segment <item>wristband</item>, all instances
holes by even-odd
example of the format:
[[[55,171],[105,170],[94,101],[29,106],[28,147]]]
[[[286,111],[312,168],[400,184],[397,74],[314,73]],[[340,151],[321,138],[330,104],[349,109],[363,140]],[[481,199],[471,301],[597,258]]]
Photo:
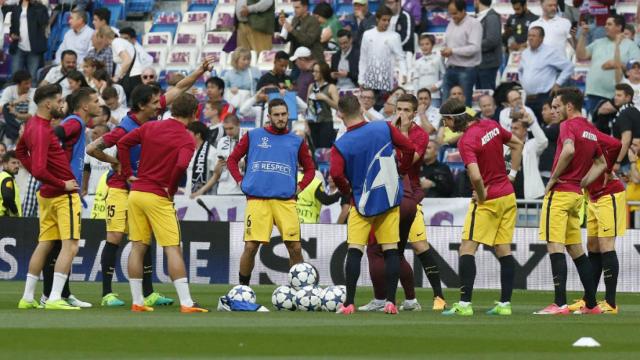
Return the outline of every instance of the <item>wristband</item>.
[[[509,173],[509,177],[511,177],[515,178],[518,172],[517,170],[513,169],[511,169]]]

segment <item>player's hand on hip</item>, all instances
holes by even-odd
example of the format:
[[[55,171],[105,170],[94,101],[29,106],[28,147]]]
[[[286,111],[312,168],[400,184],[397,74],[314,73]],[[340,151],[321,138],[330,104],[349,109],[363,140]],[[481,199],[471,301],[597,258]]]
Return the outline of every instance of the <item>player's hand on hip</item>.
[[[68,191],[72,191],[79,190],[79,187],[76,181],[77,180],[66,180],[68,181],[64,181],[65,185],[65,190]]]
[[[138,178],[134,176],[130,176],[127,180],[128,183],[130,184],[138,180]]]
[[[118,161],[118,163],[112,164],[111,166],[114,172],[118,174],[119,175],[121,175],[121,165]]]

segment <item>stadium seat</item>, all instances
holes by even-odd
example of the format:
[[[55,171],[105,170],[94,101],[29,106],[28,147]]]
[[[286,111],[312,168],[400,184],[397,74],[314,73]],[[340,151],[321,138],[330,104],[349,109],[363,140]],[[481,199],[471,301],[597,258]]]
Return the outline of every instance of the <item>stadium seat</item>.
[[[233,31],[235,19],[234,8],[231,6],[218,6],[215,11],[211,19],[211,23],[209,29],[217,31]]]
[[[184,14],[182,22],[187,23],[201,23],[206,25],[204,26],[209,26],[211,19],[211,13],[206,11],[189,11]]]
[[[258,56],[258,58],[256,66],[257,66],[259,70],[264,71],[270,71],[273,67],[274,62],[275,60],[275,56],[277,52],[276,50],[265,50],[267,51],[262,51]]]
[[[189,3],[188,7],[188,11],[206,11],[210,13],[210,14],[213,13],[217,5],[217,0],[191,0]]]
[[[204,41],[204,46],[209,47],[217,47],[221,50],[223,48],[230,38],[232,34],[231,32],[223,31],[217,32],[207,32]]]
[[[165,67],[167,71],[185,71],[190,72],[196,67],[198,48],[191,46],[174,46],[169,52],[166,61],[166,65]]]
[[[143,35],[142,39],[142,43],[145,47],[147,45],[152,45],[157,46],[164,45],[165,47],[169,47],[173,44],[172,35],[170,32],[151,32]]]
[[[448,18],[448,11],[428,11],[427,14],[428,19],[428,23],[427,32],[445,32],[447,26],[449,21]]]
[[[103,7],[108,9],[111,13],[109,25],[116,27],[118,20],[125,20],[125,6],[124,1],[118,0],[102,0],[101,4],[96,8]]]
[[[227,60],[227,54],[221,49],[217,47],[213,47],[205,46],[202,50],[198,59],[198,63],[201,63],[205,58],[210,57],[214,59],[214,64],[213,68],[215,69],[217,73],[221,73],[226,66]]]
[[[167,46],[161,45],[144,45],[144,49],[153,59],[153,67],[158,71],[162,69],[166,66],[166,61],[168,50]]]
[[[205,34],[205,27],[206,27],[204,23],[183,23],[178,24],[176,36],[174,40],[174,45],[191,45],[201,49],[203,43],[202,38],[203,34]]]
[[[156,14],[154,18],[152,28],[151,26],[150,32],[167,32],[171,33],[173,39],[174,38],[177,30],[178,24],[181,20],[181,13],[177,12],[161,12]]]
[[[336,0],[336,2],[334,6],[335,14],[339,17],[343,15],[352,14],[353,12],[353,0]]]

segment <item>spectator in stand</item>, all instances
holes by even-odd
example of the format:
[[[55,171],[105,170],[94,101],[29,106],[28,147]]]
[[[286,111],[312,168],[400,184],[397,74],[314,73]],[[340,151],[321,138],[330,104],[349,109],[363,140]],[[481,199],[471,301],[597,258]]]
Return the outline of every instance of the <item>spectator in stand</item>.
[[[319,2],[313,10],[313,15],[317,20],[321,28],[321,36],[320,40],[324,49],[335,51],[338,47],[338,32],[343,29],[340,22],[335,15],[331,5],[324,2]]]
[[[148,67],[143,70],[141,74],[141,78],[142,84],[149,85],[149,84],[153,84],[157,82],[157,74],[154,68],[150,67]],[[172,85],[174,86],[180,81],[178,80]],[[173,80],[175,79],[170,79]]]
[[[634,25],[632,24],[627,24],[625,27],[623,34],[628,39],[635,42],[637,45],[636,38],[636,30]]]
[[[82,191],[82,196],[95,194],[100,180],[105,173],[111,170],[111,164],[98,160],[90,155],[85,154],[84,161],[84,167],[81,187]],[[110,131],[110,127],[100,124],[102,125],[96,125],[91,129],[90,134],[91,141],[94,141]],[[110,148],[103,151],[110,156],[116,156],[116,148]]]
[[[374,106],[375,102],[375,94],[373,90],[365,88],[361,89],[358,98],[361,106],[364,118],[368,121],[373,121],[384,120],[384,116],[382,114],[375,110]]]
[[[607,19],[612,13],[611,7],[615,4],[616,0],[573,0],[573,6],[580,9],[580,14],[581,22],[586,22],[589,27],[589,32],[587,36],[587,44],[589,44],[596,40],[606,36],[605,27]],[[581,34],[582,29],[579,29],[578,38]]]
[[[314,82],[309,85],[307,94],[308,104],[308,119],[317,122],[333,122],[332,109],[337,109],[339,98],[338,88],[333,84],[329,82],[331,79],[331,71],[328,65],[322,61],[313,65],[312,70]]]
[[[36,114],[37,107],[33,100],[35,89],[31,87],[32,81],[30,73],[25,70],[20,70],[12,74],[11,85],[6,87],[2,92],[0,99],[0,107],[4,116],[4,141],[0,135],[0,140],[7,144],[12,145],[16,143],[19,135],[20,125]]]
[[[353,89],[358,87],[358,70],[360,54],[358,49],[354,47],[353,42],[352,35],[350,31],[343,29],[338,32],[338,40],[339,50],[331,56],[331,77],[338,82],[336,85],[340,90],[345,89]]]
[[[59,84],[62,88],[63,93],[69,93],[69,86],[68,75],[71,70],[76,70],[77,66],[77,57],[76,53],[72,50],[66,50],[62,52],[61,57],[62,61],[60,65],[56,65],[49,70],[45,77],[40,84],[40,86],[51,84]]]
[[[511,0],[511,2],[514,13],[508,17],[502,36],[503,42],[509,52],[516,52],[521,51],[527,48],[528,30],[531,24],[539,18],[539,17],[530,11],[527,6],[527,0]]]
[[[272,85],[278,88],[283,89],[290,89],[292,85],[292,81],[290,77],[286,74],[287,69],[289,65],[289,57],[287,53],[283,51],[278,51],[275,56],[273,68],[272,70],[264,74],[259,80],[257,85],[257,89],[259,90],[268,85]]]
[[[583,25],[581,35],[578,41],[576,52],[576,57],[581,61],[591,60],[590,68],[587,74],[586,83],[586,95],[585,107],[587,112],[591,113],[594,108],[600,100],[610,99],[614,96],[615,88],[615,71],[616,67],[622,67],[630,60],[640,58],[640,50],[637,45],[630,40],[626,39],[622,33],[625,25],[625,18],[621,15],[612,15],[606,21],[605,29],[606,31],[606,37],[596,40],[587,46],[587,37],[589,30],[587,25]]]
[[[400,96],[407,94],[406,90],[401,87],[395,87],[389,94],[386,100],[382,109],[381,113],[387,121],[395,121],[396,109],[397,101]]]
[[[198,121],[187,124],[187,130],[193,135],[196,146],[196,150],[193,155],[186,174],[187,178],[186,182],[186,186],[189,190],[184,192],[190,194],[190,198],[192,199],[200,195],[207,195],[211,193],[215,194],[215,191],[209,192],[210,188],[204,189],[205,186],[214,173],[217,160],[215,146],[209,142],[208,133],[209,131],[206,125]]]
[[[346,23],[345,29],[349,29],[351,31],[353,40],[354,47],[359,50],[364,32],[373,28],[376,26],[376,16],[369,11],[368,4],[368,0],[353,0],[353,13],[346,16],[343,23]]]
[[[98,35],[98,30],[92,36],[92,48],[88,52],[85,58],[91,58],[96,60],[102,62],[107,73],[111,76],[113,73],[114,68],[113,59],[113,52],[107,40],[103,37]]]
[[[464,0],[450,0],[448,7],[449,13],[452,19],[447,26],[445,37],[444,47],[441,51],[441,55],[448,59],[447,63],[447,68],[444,76],[442,90],[442,95],[444,99],[449,99],[452,87],[459,84],[463,89],[467,107],[471,105],[473,91],[473,87],[477,78],[477,67],[481,64],[482,58],[481,48],[482,44],[483,29],[480,22],[466,13],[466,4]]]
[[[442,82],[446,69],[443,59],[440,54],[432,51],[435,44],[435,37],[430,34],[421,34],[419,40],[419,45],[421,53],[421,57],[415,61],[413,68],[412,82],[415,89],[428,89],[431,95],[431,101],[436,108],[440,106],[441,102],[441,96],[440,91],[443,81]]]
[[[104,69],[104,63],[92,57],[86,56],[83,62],[82,68],[82,72],[86,80],[90,87],[95,88],[94,81],[94,75],[96,71],[100,69]]]
[[[128,41],[122,38],[117,38],[114,32],[109,27],[102,27],[97,32],[97,37],[103,40],[111,47],[113,54],[113,61],[116,65],[115,73],[113,77],[113,81],[120,84],[123,88],[128,99],[131,93],[136,86],[142,84],[141,75],[143,68],[144,57],[142,53],[139,55],[134,46]]]
[[[250,96],[255,95],[257,83],[261,75],[260,71],[256,68],[250,66],[251,62],[251,54],[250,49],[239,47],[232,53],[231,62],[232,69],[226,71],[222,78],[225,84],[225,88],[229,90],[232,95],[238,94],[240,90],[248,91]]]
[[[55,62],[60,63],[62,59],[61,56],[65,50],[73,50],[77,55],[77,59],[79,63],[82,63],[84,58],[87,54],[91,45],[91,39],[95,30],[88,26],[88,20],[87,13],[83,10],[73,10],[69,18],[69,22],[70,30],[65,33],[63,40],[56,52]]]
[[[78,90],[82,87],[89,87],[84,76],[80,71],[76,70],[72,70],[68,73],[67,77],[69,84],[69,89],[68,93],[63,93],[63,98],[70,94]]]
[[[477,73],[477,79],[475,83],[477,89],[489,89],[494,90],[496,86],[496,81],[497,73],[502,62],[502,44],[501,39],[502,25],[500,16],[491,6],[492,0],[474,0],[477,14],[477,18],[483,27],[481,49],[482,53],[481,60]]]
[[[417,112],[417,116],[414,121],[420,125],[428,134],[435,134],[440,126],[441,118],[438,107],[433,104],[430,90],[427,88],[420,88],[417,93],[418,105]]]
[[[446,145],[457,146],[457,142],[463,132],[454,132],[449,128],[445,126],[441,126],[438,130],[437,137],[437,141],[442,145]],[[460,102],[466,103],[466,99],[465,92],[462,86],[456,85],[451,88],[449,99],[450,98],[458,99]],[[477,117],[477,112],[470,107],[466,106],[466,112],[469,116],[473,117]]]
[[[126,27],[119,30],[119,37],[127,41],[134,47],[136,56],[136,64],[142,69],[153,66],[154,60],[152,56],[148,54],[141,44],[137,40],[137,36],[136,31],[130,27]],[[118,31],[114,31],[115,34],[118,35]]]
[[[629,60],[626,65],[627,72],[626,73],[626,77],[622,79],[621,83],[628,84],[634,91],[633,103],[636,107],[640,109],[640,60]]]
[[[389,91],[394,87],[394,75],[396,64],[400,69],[400,79],[399,83],[402,84],[406,82],[407,67],[406,60],[401,43],[400,35],[394,31],[388,31],[392,13],[388,7],[381,5],[376,13],[377,22],[376,27],[365,32],[362,40],[359,67],[359,77],[358,82],[360,86],[374,90],[376,97],[376,107],[381,108]]]
[[[292,0],[294,11],[294,17],[291,23],[287,22],[285,16],[282,12],[279,17],[279,23],[288,34],[286,39],[291,42],[290,47],[290,54],[293,55],[298,48],[302,46],[307,47],[311,52],[313,58],[317,61],[324,61],[324,55],[322,45],[320,41],[321,31],[320,25],[315,17],[311,16],[308,11],[309,0]]]
[[[569,80],[574,70],[574,66],[572,62],[550,45],[544,43],[545,31],[541,26],[532,26],[528,32],[528,41],[529,47],[523,51],[518,68],[519,79],[527,96],[525,104],[531,108],[538,120],[542,119],[541,112],[543,103],[547,102],[551,97],[551,92],[559,88]]]
[[[207,101],[212,103],[219,102],[222,104],[222,108],[218,115],[220,120],[224,120],[227,115],[235,113],[235,108],[224,99],[225,85],[224,81],[218,77],[211,77],[206,81],[205,86],[206,84]]]
[[[514,119],[511,125],[511,133],[525,144],[522,153],[522,164],[521,171],[518,171],[515,177],[509,176],[513,184],[515,193],[517,199],[538,199],[544,196],[545,192],[545,186],[542,180],[539,168],[540,161],[540,157],[548,144],[548,139],[537,121],[529,113],[525,113],[522,118]],[[506,168],[510,168],[510,149],[505,146],[505,159],[509,164]],[[529,130],[534,137],[529,140]]]
[[[507,93],[508,106],[503,109],[500,113],[499,118],[500,125],[505,129],[510,130],[512,123],[516,120],[526,120],[528,117],[538,122],[537,118],[531,109],[524,104],[521,90],[513,89]]]
[[[558,13],[558,0],[542,0],[542,17],[530,24],[530,28],[537,26],[544,29],[544,44],[550,46],[558,51],[562,56],[566,57],[566,50],[567,40],[572,38],[570,33],[572,26],[570,21],[562,17]]]
[[[49,21],[49,15],[47,7],[38,1],[34,0],[22,0],[20,5],[15,5],[11,11],[11,22],[9,33],[11,42],[9,46],[9,52],[12,57],[11,68],[11,72],[15,73],[19,70],[28,70],[31,76],[32,84],[35,87],[37,83],[37,72],[43,61],[43,55],[47,50],[48,46],[47,41],[46,28]],[[4,39],[4,33],[0,34]]]
[[[612,135],[621,141],[622,147],[619,154],[613,169],[614,172],[619,172],[621,165],[628,165],[627,152],[633,139],[640,138],[640,111],[634,106],[632,101],[634,93],[632,88],[626,84],[619,84],[615,86],[614,104],[617,110],[616,115],[612,123]]]
[[[385,0],[384,3],[391,11],[393,15],[390,21],[389,30],[397,32],[400,36],[403,51],[413,53],[415,52],[414,37],[414,22],[410,14],[401,7],[401,0]]]
[[[273,19],[275,11],[275,0],[237,0],[235,6],[235,15],[238,22],[237,27],[237,46],[243,48],[250,49],[259,53],[263,51],[272,49],[272,38],[275,31],[275,23]]]
[[[496,111],[497,107],[496,106],[495,100],[492,95],[485,94],[480,97],[478,101],[480,109],[480,113],[478,115],[479,118],[484,119],[490,119],[499,122],[499,117]]]
[[[112,79],[105,69],[99,69],[95,71],[93,78],[93,86],[98,92],[102,97],[104,94],[104,90],[107,88],[113,88],[117,92],[118,98],[119,107],[126,107],[127,103],[127,98],[123,88],[120,84],[113,83]]]
[[[454,181],[452,173],[449,167],[437,160],[439,152],[440,146],[437,142],[431,141],[428,144],[423,160],[424,161],[421,173],[420,182],[421,187],[423,190],[426,198],[445,198],[452,197],[454,189]]]
[[[128,114],[129,108],[125,105],[120,103],[117,90],[113,87],[107,87],[101,92],[101,97],[105,104],[108,108],[110,112],[110,116],[109,123],[111,126],[115,126],[119,125],[120,121]]]
[[[548,140],[548,144],[547,146],[540,156],[539,163],[539,169],[545,187],[551,176],[552,165],[553,165],[557,144],[557,140],[559,136],[559,126],[560,122],[558,117],[554,116],[552,105],[552,98],[546,100],[543,104],[541,113],[544,124],[543,130]]]
[[[294,63],[295,67],[299,70],[299,74],[295,82],[295,88],[298,97],[300,97],[303,101],[307,101],[307,98],[309,86],[315,80],[312,71],[313,65],[317,62],[312,56],[311,51],[305,47],[299,47],[290,59],[290,61]]]
[[[94,9],[93,14],[93,27],[95,31],[99,30],[102,26],[108,26],[118,35],[120,34],[120,30],[118,28],[110,26],[111,13],[109,9],[105,7]]]

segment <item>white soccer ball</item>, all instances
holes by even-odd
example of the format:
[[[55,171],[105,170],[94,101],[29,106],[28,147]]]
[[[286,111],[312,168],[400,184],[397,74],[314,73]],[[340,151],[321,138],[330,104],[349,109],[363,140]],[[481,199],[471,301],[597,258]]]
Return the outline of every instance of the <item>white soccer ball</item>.
[[[332,312],[336,312],[338,305],[343,304],[346,300],[346,287],[342,286],[332,286],[328,287],[322,292],[321,297],[321,304],[322,310]]]
[[[317,286],[319,279],[317,271],[311,264],[307,263],[300,263],[293,265],[289,271],[289,280],[290,284],[295,290],[299,290],[305,287],[310,286]]]
[[[247,301],[256,304],[256,295],[254,291],[249,286],[243,285],[237,285],[232,288],[227,294],[230,299],[237,301]]]
[[[321,296],[322,289],[317,287],[309,286],[299,290],[295,294],[296,306],[298,310],[305,311],[317,311],[321,310]]]
[[[295,290],[288,286],[280,286],[276,288],[272,295],[272,303],[274,307],[278,310],[289,310],[293,311],[296,310],[296,305]]]

